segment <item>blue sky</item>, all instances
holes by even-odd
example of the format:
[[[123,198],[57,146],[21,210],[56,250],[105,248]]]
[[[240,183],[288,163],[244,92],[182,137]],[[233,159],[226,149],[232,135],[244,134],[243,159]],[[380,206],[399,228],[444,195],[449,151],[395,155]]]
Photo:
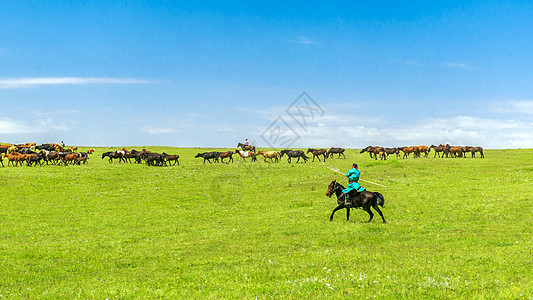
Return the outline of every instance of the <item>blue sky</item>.
[[[0,9],[0,142],[14,143],[33,142],[39,143],[64,141],[69,145],[114,146],[164,145],[187,147],[232,147],[246,138],[261,147],[327,147],[336,146],[358,148],[370,145],[398,146],[425,144],[479,145],[488,148],[533,148],[533,35],[532,2],[470,1],[327,1],[254,2],[246,1],[1,1]],[[290,106],[303,108],[307,115],[295,116]],[[314,109],[305,111],[305,104]]]

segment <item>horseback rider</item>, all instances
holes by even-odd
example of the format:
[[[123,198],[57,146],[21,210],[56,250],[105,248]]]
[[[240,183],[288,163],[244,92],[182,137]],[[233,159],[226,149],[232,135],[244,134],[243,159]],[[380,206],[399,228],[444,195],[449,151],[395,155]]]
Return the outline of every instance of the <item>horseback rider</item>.
[[[245,143],[244,144],[245,146],[249,146],[249,142],[248,139],[245,139]]]
[[[356,192],[355,197],[352,198],[357,198],[358,194],[366,189],[359,184],[358,182],[360,174],[357,163],[353,163],[352,169],[351,169],[346,173],[346,177],[348,177],[349,183],[345,189],[344,188],[343,192],[345,195],[345,206],[350,207],[352,206],[352,200],[349,195],[349,193],[353,190],[357,191]]]

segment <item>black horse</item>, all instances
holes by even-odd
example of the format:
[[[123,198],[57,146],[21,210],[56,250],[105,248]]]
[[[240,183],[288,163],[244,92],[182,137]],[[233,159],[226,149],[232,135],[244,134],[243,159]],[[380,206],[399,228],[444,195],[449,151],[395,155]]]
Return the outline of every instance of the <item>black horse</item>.
[[[304,152],[305,151],[299,150],[293,150],[285,149],[287,150],[282,150],[280,151],[281,155],[282,158],[285,153],[288,157],[288,162],[291,163],[291,158],[298,158],[297,162],[295,163],[298,163],[301,157],[304,161],[305,163],[309,157],[307,157]]]
[[[332,147],[327,153],[327,157],[333,157],[333,154],[338,154],[338,158],[340,158],[341,153],[345,159],[346,158],[344,153],[345,151],[345,149],[343,148],[338,148]]]
[[[212,159],[216,162],[218,162],[219,157],[221,153],[222,152],[205,152],[203,153],[198,153],[195,157],[195,158],[199,158],[200,157],[204,159],[203,163],[205,164],[206,160],[210,163],[211,163],[210,159]]]
[[[119,159],[119,163],[123,162],[122,161],[126,162],[123,157],[123,153],[116,151],[109,151],[111,152],[106,152],[102,154],[102,160],[104,157],[108,157],[109,159],[109,163],[112,163],[112,159]]]
[[[356,197],[354,189],[349,194],[352,199],[352,208],[361,208],[367,212],[370,216],[370,218],[367,222],[371,221],[374,215],[370,208],[373,207],[379,214],[382,218],[384,223],[386,222],[382,213],[378,206],[379,205],[383,207],[384,203],[384,199],[383,195],[377,192],[372,192],[366,191],[360,192]],[[334,180],[329,185],[326,194],[330,198],[335,192],[337,199],[338,205],[333,211],[330,217],[330,221],[332,221],[334,216],[335,212],[346,207],[347,211],[347,221],[349,220],[350,208],[345,205],[345,196],[342,191],[346,188]]]

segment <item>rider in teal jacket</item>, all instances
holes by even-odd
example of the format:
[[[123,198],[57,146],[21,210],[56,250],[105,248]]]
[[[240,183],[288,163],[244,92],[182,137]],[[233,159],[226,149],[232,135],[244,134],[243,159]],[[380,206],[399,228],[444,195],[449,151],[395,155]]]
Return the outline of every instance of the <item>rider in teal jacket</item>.
[[[358,169],[358,165],[355,163],[353,163],[353,167],[346,173],[346,177],[348,177],[349,183],[345,189],[344,188],[343,192],[345,195],[345,205],[349,207],[352,206],[352,202],[349,196],[349,192],[353,190],[356,190],[356,192],[360,192],[367,190],[358,183],[360,172]]]

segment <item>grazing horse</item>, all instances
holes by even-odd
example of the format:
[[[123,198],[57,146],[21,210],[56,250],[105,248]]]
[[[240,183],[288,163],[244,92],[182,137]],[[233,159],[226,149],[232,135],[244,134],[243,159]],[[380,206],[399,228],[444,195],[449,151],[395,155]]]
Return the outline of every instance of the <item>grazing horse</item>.
[[[466,157],[466,152],[471,152],[472,158],[474,158],[476,152],[479,152],[481,156],[481,158],[484,158],[483,148],[482,147],[478,147],[466,146],[464,151],[465,153],[464,157]]]
[[[326,155],[328,157],[333,157],[333,154],[338,154],[338,158],[340,158],[341,153],[345,159],[346,158],[344,153],[345,151],[345,149],[343,148],[335,148],[333,147],[329,149]]]
[[[273,162],[273,158],[277,164],[279,161],[279,157],[282,155],[277,151],[259,151],[258,150],[257,155],[262,155],[264,158],[264,162],[267,162],[267,158],[270,159],[270,162]]]
[[[238,143],[237,147],[241,147],[243,151],[253,151],[255,154],[256,150],[255,146],[251,145],[246,145],[242,143]]]
[[[327,150],[325,149],[315,149],[309,148],[306,153],[307,154],[311,152],[313,155],[313,161],[312,159],[313,163],[316,156],[317,157],[320,163],[320,157],[318,156],[322,155],[325,163],[325,161],[327,157]]]
[[[240,157],[238,161],[239,163],[242,158],[244,162],[246,158],[252,158],[252,162],[257,160],[255,152],[247,151],[249,152],[236,149],[234,153],[238,153],[240,156]]]
[[[353,198],[354,196],[355,190],[351,190],[350,195],[352,198],[352,208],[361,208],[367,212],[370,216],[370,218],[367,222],[371,221],[374,215],[370,208],[374,208],[382,218],[384,224],[386,223],[383,214],[379,208],[379,205],[383,207],[384,203],[384,199],[383,195],[377,192],[373,192],[365,191],[359,193],[357,197]],[[330,198],[335,192],[337,199],[338,205],[333,211],[330,217],[330,221],[332,221],[334,216],[335,212],[346,207],[347,211],[347,221],[349,221],[350,207],[345,206],[345,195],[342,191],[346,188],[334,180],[329,184],[326,194]]]
[[[226,151],[228,152],[224,152],[219,155],[219,156],[221,160],[222,163],[224,158],[229,158],[227,163],[231,162],[229,161],[233,162],[233,160],[232,155],[236,152],[230,151]]]
[[[292,150],[286,149],[280,151],[281,155],[280,157],[282,157],[286,154],[288,157],[288,162],[291,163],[291,158],[298,158],[297,162],[295,163],[298,163],[301,157],[306,163],[308,158],[302,150]]]
[[[374,158],[373,155],[374,151],[376,147],[372,146],[367,146],[367,147],[361,150],[360,153],[368,152],[370,156],[370,158]]]
[[[194,157],[196,158],[200,158],[200,157],[204,159],[203,163],[204,165],[207,160],[210,164],[211,163],[210,159],[213,159],[216,163],[221,153],[219,152],[205,152],[203,153],[199,153]]]

